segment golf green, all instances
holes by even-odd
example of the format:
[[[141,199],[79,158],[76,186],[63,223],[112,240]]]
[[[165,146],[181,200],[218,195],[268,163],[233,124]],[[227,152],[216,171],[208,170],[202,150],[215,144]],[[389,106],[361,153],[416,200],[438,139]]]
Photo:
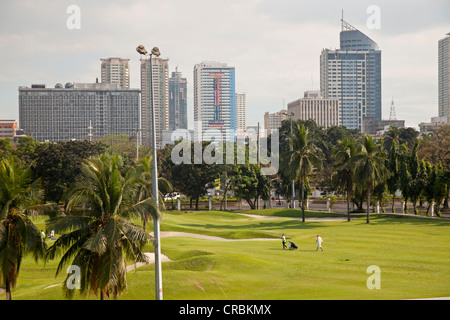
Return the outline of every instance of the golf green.
[[[161,223],[161,250],[171,261],[162,263],[163,287],[164,300],[185,299],[201,300],[206,299],[269,299],[274,300],[305,299],[408,299],[450,296],[450,220],[396,216],[372,215],[370,224],[366,223],[365,216],[351,218],[351,222],[344,220],[328,221],[327,215],[307,214],[305,223],[294,217],[251,217],[229,212],[205,211],[188,213],[176,212],[166,212]],[[54,277],[57,261],[36,264],[28,257],[23,261],[16,289],[12,293],[13,299],[64,299],[60,287],[65,275]],[[149,264],[127,273],[128,290],[120,299],[154,299],[154,264]],[[223,239],[210,240],[183,236],[163,237],[166,231],[173,231],[215,236]],[[281,233],[298,246],[296,250],[282,249]],[[322,238],[324,251],[316,251],[316,237],[319,233]],[[97,296],[80,297],[76,294],[74,299],[98,299]],[[251,240],[254,238],[267,238],[267,240]],[[376,272],[371,271],[370,266],[375,266]]]

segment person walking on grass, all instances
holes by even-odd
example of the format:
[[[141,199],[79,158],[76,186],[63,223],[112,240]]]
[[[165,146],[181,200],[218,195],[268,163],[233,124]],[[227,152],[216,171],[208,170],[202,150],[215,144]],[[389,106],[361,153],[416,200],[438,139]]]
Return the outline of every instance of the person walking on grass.
[[[283,249],[285,249],[288,247],[286,245],[287,241],[283,233],[282,235],[282,239]]]
[[[317,239],[316,240],[317,246],[316,251],[320,250],[319,249],[319,248],[323,251],[324,251],[322,247],[323,240],[322,239],[320,236],[321,235],[317,235]]]

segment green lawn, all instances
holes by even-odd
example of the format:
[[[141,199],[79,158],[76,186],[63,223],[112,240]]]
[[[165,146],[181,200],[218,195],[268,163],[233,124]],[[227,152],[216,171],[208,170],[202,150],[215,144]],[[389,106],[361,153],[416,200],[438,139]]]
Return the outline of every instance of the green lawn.
[[[286,215],[267,219],[251,218],[228,212],[195,212],[189,213],[167,212],[161,223],[161,231],[179,231],[219,236],[230,239],[269,238],[280,239],[281,232],[300,247],[296,251],[283,250],[281,240],[253,241],[214,241],[183,237],[161,238],[162,252],[174,261],[162,263],[164,299],[367,299],[403,299],[450,296],[450,221],[409,217],[398,218],[380,215],[372,215],[370,224],[366,224],[364,215],[351,221],[308,221],[308,217],[317,217],[319,213],[307,213],[305,223],[290,217],[301,217],[301,210],[272,209],[246,212],[273,215]],[[60,286],[45,288],[63,282],[64,274],[54,277],[57,260],[45,264],[35,264],[30,257],[23,260],[17,287],[12,294],[13,299],[63,299]],[[154,299],[154,265],[148,265],[128,273],[128,290],[121,299]],[[368,290],[366,284],[369,275],[366,271],[370,265],[377,265],[381,271],[381,289]],[[315,241],[317,233],[324,239],[324,252],[316,252]],[[37,219],[37,225],[43,226],[43,219]],[[91,295],[87,299],[99,299]]]

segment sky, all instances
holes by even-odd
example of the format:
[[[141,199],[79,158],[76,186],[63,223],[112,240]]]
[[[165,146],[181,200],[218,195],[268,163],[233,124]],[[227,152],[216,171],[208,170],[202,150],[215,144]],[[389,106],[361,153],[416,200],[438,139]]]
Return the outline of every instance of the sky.
[[[391,101],[394,101],[397,119],[406,120],[406,126],[418,128],[419,122],[429,122],[430,118],[438,115],[438,41],[450,33],[450,0],[338,0],[318,0],[314,1],[292,0],[126,0],[69,1],[61,0],[0,0],[0,55],[2,63],[0,74],[0,119],[18,119],[18,87],[39,83],[52,87],[57,83],[78,82],[95,82],[100,76],[100,58],[119,57],[130,59],[130,87],[140,89],[139,58],[136,47],[141,44],[149,50],[155,46],[159,47],[162,58],[168,58],[170,74],[177,67],[188,80],[188,126],[193,129],[193,95],[192,86],[194,65],[206,60],[223,62],[236,68],[236,92],[246,92],[247,104],[247,125],[263,124],[264,112],[275,112],[287,107],[288,103],[302,97],[305,90],[320,90],[319,56],[323,48],[338,49],[342,13],[345,20],[374,40],[382,51],[382,119],[389,119]],[[74,11],[68,10],[73,4],[79,8],[79,28],[71,28],[74,22]],[[367,10],[375,6],[378,11]]]

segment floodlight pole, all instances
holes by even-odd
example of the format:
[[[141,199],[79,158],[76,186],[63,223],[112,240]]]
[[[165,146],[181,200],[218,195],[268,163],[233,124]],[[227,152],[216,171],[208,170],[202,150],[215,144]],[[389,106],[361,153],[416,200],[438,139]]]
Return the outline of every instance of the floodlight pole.
[[[152,141],[153,161],[152,176],[153,196],[155,205],[159,210],[159,199],[158,182],[157,159],[156,133],[154,104],[153,83],[152,55],[160,56],[159,49],[155,47],[149,55],[150,59],[150,80],[151,106],[152,128]],[[160,223],[159,218],[156,214],[153,218],[154,231],[155,267],[155,300],[163,300],[162,278],[161,261],[160,236]],[[146,55],[146,52],[143,46],[139,46],[136,50],[140,53]]]
[[[295,181],[293,178],[292,183],[292,203],[291,205],[292,209],[295,209]],[[290,115],[289,113],[291,129],[291,135],[293,139],[293,135],[292,118],[293,114],[292,111]],[[291,145],[291,151],[293,151],[293,142]]]
[[[151,110],[152,116],[152,134],[153,168],[152,181],[153,191],[153,195],[156,207],[159,209],[159,198],[158,183],[157,160],[156,131],[155,120],[155,112],[153,88],[153,79],[152,58],[152,54],[150,54],[150,75],[151,97],[151,102],[152,106]],[[155,250],[155,292],[156,300],[163,300],[162,277],[161,267],[161,263],[160,236],[160,224],[159,217],[155,215],[153,223],[154,224]]]

